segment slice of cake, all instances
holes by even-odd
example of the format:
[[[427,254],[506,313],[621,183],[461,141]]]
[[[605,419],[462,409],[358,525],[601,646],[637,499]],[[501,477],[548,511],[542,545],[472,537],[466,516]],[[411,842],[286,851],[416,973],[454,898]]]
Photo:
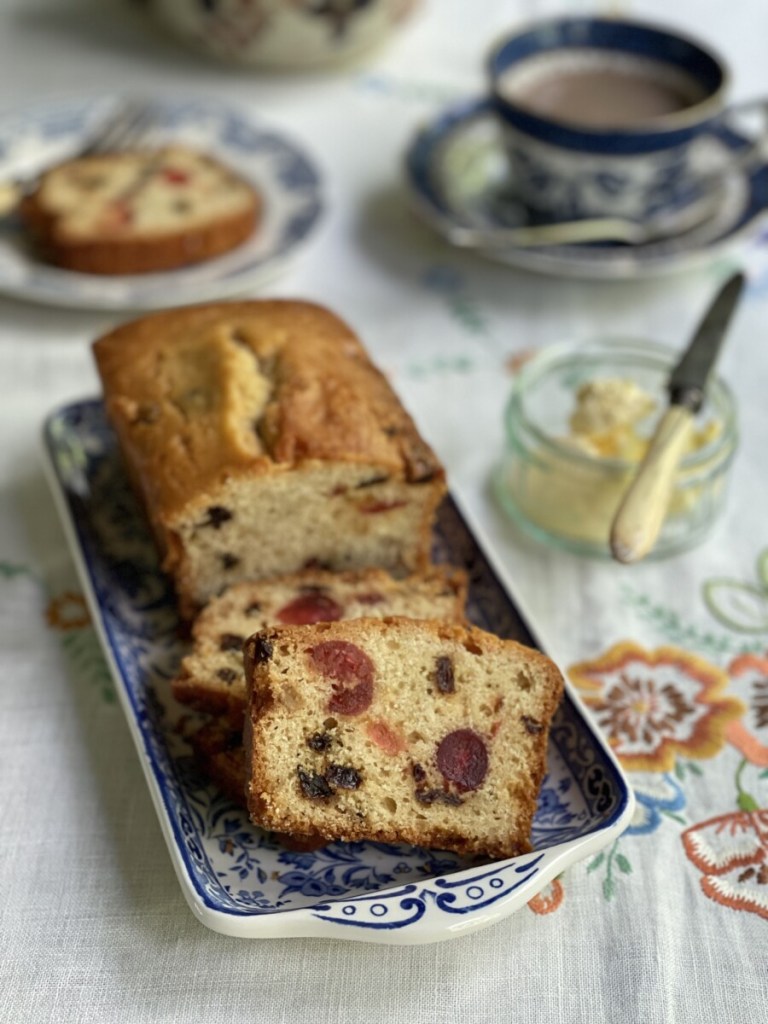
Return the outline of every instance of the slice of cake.
[[[277,831],[351,841],[403,842],[494,858],[513,856],[529,850],[531,825],[544,772],[549,726],[564,685],[556,666],[541,653],[470,627],[397,618],[265,629],[247,641],[244,654],[251,702],[245,728],[248,808],[254,822]]]
[[[172,686],[177,699],[200,710],[228,716],[233,728],[241,728],[247,700],[242,651],[245,638],[269,625],[280,624],[297,625],[364,617],[407,616],[414,618],[463,622],[466,596],[466,575],[461,571],[435,567],[427,572],[398,579],[376,569],[336,574],[317,570],[261,581],[236,584],[209,603],[196,619],[192,627],[193,650],[182,662],[179,673]]]
[[[95,343],[94,352],[103,384],[106,411],[117,433],[127,469],[145,505],[163,554],[163,568],[174,577],[182,615],[188,618],[231,583],[296,572],[311,565],[337,571],[377,566],[400,576],[425,568],[430,562],[433,517],[445,490],[444,471],[382,374],[373,365],[359,340],[341,320],[318,305],[284,300],[195,306],[154,314],[122,326]]]
[[[240,730],[232,730],[226,723],[215,719],[208,722],[191,734],[188,738],[198,762],[205,773],[233,802],[247,810],[245,793],[247,777],[245,755]],[[296,836],[277,834],[277,838],[286,849],[309,851],[325,845],[325,840],[319,837]]]
[[[135,274],[166,270],[207,260],[242,244],[253,232],[260,216],[261,200],[254,188],[212,157],[176,144],[161,149],[93,155],[65,162],[45,172],[33,192],[21,203],[20,214],[48,260],[65,268],[93,274]]]
[[[241,730],[233,728],[223,720],[211,719],[188,736],[189,741],[199,765],[207,776],[233,801],[241,806],[245,806],[246,765]]]

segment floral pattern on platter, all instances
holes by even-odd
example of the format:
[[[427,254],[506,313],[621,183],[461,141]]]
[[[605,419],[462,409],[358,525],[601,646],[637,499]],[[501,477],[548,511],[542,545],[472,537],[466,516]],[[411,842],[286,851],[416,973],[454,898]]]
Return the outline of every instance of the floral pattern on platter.
[[[605,834],[607,842],[624,825],[630,797],[620,776],[573,703],[566,697],[551,730],[548,770],[532,834],[535,853],[488,865],[468,864],[453,854],[373,843],[333,844],[312,852],[287,850],[273,836],[260,830],[199,771],[185,739],[191,712],[174,702],[169,685],[185,647],[178,634],[175,608],[167,581],[159,571],[154,548],[121,467],[100,401],[72,405],[50,418],[45,437],[85,564],[107,650],[117,667],[118,689],[130,719],[137,727],[173,843],[196,899],[215,912],[242,917],[306,910],[316,920],[368,930],[398,930],[437,916],[450,920],[477,912],[486,921],[488,909],[498,904],[497,915],[518,893],[524,903],[563,866],[562,843],[572,849]],[[530,634],[477,547],[455,505],[444,506],[435,538],[434,557],[466,567],[470,581],[469,616],[487,629],[531,643]]]
[[[516,858],[513,867],[488,866],[455,880],[444,877],[432,879],[431,884],[425,886],[409,885],[388,894],[385,901],[379,895],[338,904],[321,904],[314,908],[316,914],[324,920],[332,920],[341,924],[353,924],[359,927],[402,927],[418,921],[425,913],[428,906],[432,905],[447,915],[464,915],[489,906],[509,896],[535,877],[544,855],[540,853]]]
[[[690,860],[702,873],[700,884],[702,891],[712,900],[728,907],[754,913],[768,920],[768,809],[740,812],[721,815],[699,823],[682,832],[682,840],[686,854]]]
[[[648,651],[634,643],[624,642],[615,645],[599,658],[574,665],[569,671],[570,678],[581,691],[585,702],[608,737],[609,742],[627,770],[666,772],[673,768],[677,755],[693,758],[711,758],[723,747],[727,725],[745,712],[741,701],[724,693],[729,679],[722,670],[691,653],[670,646]]]

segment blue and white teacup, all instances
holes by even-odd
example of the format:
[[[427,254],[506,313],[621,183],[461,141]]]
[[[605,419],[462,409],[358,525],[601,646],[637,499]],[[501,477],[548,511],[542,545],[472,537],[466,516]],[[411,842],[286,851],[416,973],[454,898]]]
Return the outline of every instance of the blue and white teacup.
[[[489,57],[492,104],[499,120],[517,195],[544,219],[561,220],[614,216],[641,221],[679,208],[697,198],[727,169],[727,150],[718,139],[725,113],[729,73],[722,59],[705,46],[674,31],[637,22],[584,17],[555,19],[536,24],[502,40]]]

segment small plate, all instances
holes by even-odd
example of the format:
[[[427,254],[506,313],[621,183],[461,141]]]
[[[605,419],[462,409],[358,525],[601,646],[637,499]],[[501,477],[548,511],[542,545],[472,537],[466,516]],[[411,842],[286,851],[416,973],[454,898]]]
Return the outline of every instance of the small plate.
[[[443,112],[417,134],[405,157],[405,175],[416,210],[432,228],[447,237],[447,224],[489,230],[518,226],[521,201],[514,195],[514,187],[489,100],[468,100]],[[478,249],[483,255],[509,265],[548,274],[589,279],[620,279],[692,269],[710,262],[749,237],[768,208],[768,164],[745,170],[735,169],[724,175],[719,206],[707,221],[678,236],[635,246],[601,243]],[[729,130],[721,129],[714,144],[731,154],[749,145],[744,138]]]
[[[307,153],[280,131],[249,114],[248,110],[213,100],[161,98],[153,101],[156,115],[147,143],[181,142],[213,154],[261,192],[264,206],[261,222],[250,239],[222,256],[178,270],[138,275],[90,275],[51,266],[38,260],[17,218],[9,218],[0,229],[0,292],[41,303],[91,309],[158,308],[217,299],[241,293],[269,281],[298,255],[319,225],[324,205],[321,172]],[[44,102],[22,111],[0,115],[0,181],[39,171],[73,154],[119,103],[117,96]]]
[[[570,864],[596,852],[614,840],[628,826],[635,803],[621,769],[570,693],[565,696],[551,729],[547,772],[533,828],[534,853],[499,862],[469,865],[454,854],[373,843],[334,844],[312,852],[288,851],[271,835],[251,825],[244,810],[228,801],[197,769],[179,722],[190,718],[190,709],[174,702],[169,686],[184,651],[171,592],[158,567],[154,548],[120,464],[115,439],[106,422],[101,401],[78,402],[52,414],[45,425],[46,467],[98,631],[139,755],[182,889],[197,919],[218,932],[240,937],[317,936],[401,944],[432,942],[463,935],[496,922],[521,907]],[[442,508],[435,540],[435,558],[467,568],[471,582],[468,612],[475,624],[533,645],[531,635],[473,539],[452,501]]]

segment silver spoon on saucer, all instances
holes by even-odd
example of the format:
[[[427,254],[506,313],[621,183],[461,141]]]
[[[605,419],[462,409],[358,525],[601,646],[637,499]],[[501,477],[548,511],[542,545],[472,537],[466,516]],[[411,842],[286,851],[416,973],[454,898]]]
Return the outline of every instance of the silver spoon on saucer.
[[[632,245],[639,245],[679,236],[701,225],[718,210],[722,200],[720,189],[714,189],[673,211],[664,211],[641,222],[616,217],[592,218],[542,224],[523,224],[516,226],[487,228],[459,223],[444,215],[431,206],[422,208],[422,213],[447,240],[460,248],[495,249],[576,244],[592,242],[621,242]]]

